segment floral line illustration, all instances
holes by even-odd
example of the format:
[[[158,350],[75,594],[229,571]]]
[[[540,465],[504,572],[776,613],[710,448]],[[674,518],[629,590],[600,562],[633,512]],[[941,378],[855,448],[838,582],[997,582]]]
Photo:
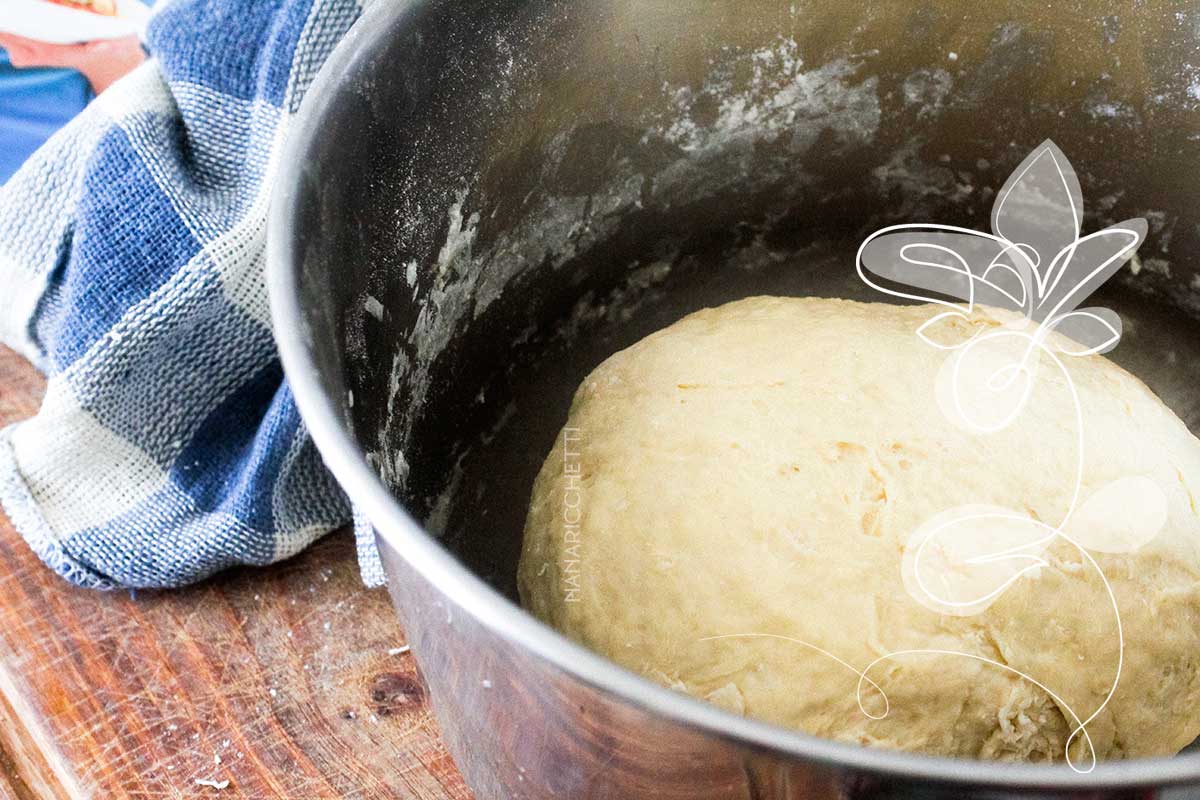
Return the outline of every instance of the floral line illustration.
[[[902,300],[930,303],[945,307],[914,331],[924,343],[949,354],[937,376],[935,396],[943,415],[958,428],[980,437],[1007,429],[1020,415],[1031,395],[1041,361],[1046,358],[1063,377],[1073,406],[1076,452],[1073,486],[1062,520],[1053,527],[1030,514],[996,506],[969,504],[947,509],[916,528],[907,540],[901,566],[903,582],[912,599],[939,614],[957,616],[979,615],[1022,578],[1050,565],[1042,554],[1058,538],[1075,548],[1099,577],[1111,605],[1117,641],[1116,665],[1110,687],[1095,709],[1083,718],[1055,690],[1011,665],[973,653],[940,649],[903,649],[884,654],[860,670],[829,651],[800,639],[767,633],[732,633],[706,638],[766,638],[787,641],[821,653],[858,675],[858,708],[872,720],[886,717],[891,707],[886,694],[868,674],[883,661],[922,654],[962,657],[998,667],[1043,690],[1072,721],[1063,757],[1075,772],[1093,771],[1098,759],[1087,727],[1104,711],[1118,690],[1125,659],[1125,637],[1116,594],[1092,552],[1132,553],[1155,537],[1166,520],[1166,495],[1151,479],[1136,476],[1112,480],[1083,501],[1085,466],[1084,411],[1080,396],[1062,356],[1082,358],[1108,352],[1120,342],[1121,318],[1110,309],[1077,307],[1125,264],[1146,236],[1146,220],[1132,219],[1082,237],[1083,197],[1074,169],[1059,148],[1048,140],[1034,149],[1009,177],[993,205],[990,234],[952,225],[909,223],[885,227],[865,238],[856,255],[856,273],[872,289]],[[1100,510],[1132,503],[1146,511],[1135,525],[1105,531]],[[978,322],[977,314],[987,319],[964,342],[938,339],[939,327]],[[883,699],[882,713],[870,713],[863,702],[867,685]],[[1087,762],[1078,764],[1070,751],[1081,736]],[[1087,524],[1070,527],[1081,512]]]

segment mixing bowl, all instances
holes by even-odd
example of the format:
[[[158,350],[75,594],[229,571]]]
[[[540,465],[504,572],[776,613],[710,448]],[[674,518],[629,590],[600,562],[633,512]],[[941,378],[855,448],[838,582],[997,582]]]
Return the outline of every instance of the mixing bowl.
[[[515,597],[516,562],[532,480],[562,425],[574,387],[603,358],[691,311],[756,293],[876,299],[855,276],[855,248],[873,230],[897,222],[936,222],[986,230],[996,189],[1038,142],[1052,138],[1073,162],[1083,186],[1086,231],[1137,215],[1150,223],[1139,257],[1102,291],[1101,301],[1121,313],[1126,333],[1113,357],[1147,382],[1191,427],[1200,431],[1200,323],[1200,10],[1193,2],[839,2],[831,0],[375,0],[323,68],[294,120],[269,222],[269,292],[282,361],[301,412],[330,469],[375,531],[392,592],[449,748],[478,798],[633,798],[1182,797],[1200,789],[1200,755],[1102,764],[1086,775],[1069,768],[942,759],[835,743],[731,714],[655,685],[566,640],[522,611]]]

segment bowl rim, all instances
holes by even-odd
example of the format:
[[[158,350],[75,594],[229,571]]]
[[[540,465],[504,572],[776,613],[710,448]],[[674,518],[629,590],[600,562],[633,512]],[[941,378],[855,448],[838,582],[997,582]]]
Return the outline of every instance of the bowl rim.
[[[932,756],[838,742],[734,714],[649,681],[574,642],[544,624],[465,567],[415,520],[387,489],[342,421],[333,399],[324,392],[308,341],[310,332],[300,298],[300,252],[294,236],[301,168],[280,169],[271,193],[268,213],[266,278],[271,321],[284,372],[302,418],[325,463],[349,498],[373,525],[378,543],[391,549],[452,602],[499,638],[525,649],[575,679],[651,713],[721,738],[799,761],[814,761],[835,769],[852,769],[905,780],[1018,789],[1078,790],[1200,783],[1200,753],[1099,763],[1087,774],[1063,765],[1014,764]],[[368,6],[326,60],[290,122],[279,165],[303,165],[320,134],[339,82],[358,58],[375,51],[401,25],[441,0],[377,0]]]

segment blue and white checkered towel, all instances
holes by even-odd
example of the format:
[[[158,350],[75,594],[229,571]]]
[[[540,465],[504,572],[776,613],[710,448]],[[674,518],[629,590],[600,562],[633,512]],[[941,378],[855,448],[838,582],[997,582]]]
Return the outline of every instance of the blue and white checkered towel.
[[[98,97],[83,114],[56,135],[0,191],[0,338],[41,367],[49,381],[40,413],[0,433],[0,501],[29,544],[51,568],[74,583],[94,588],[179,586],[235,564],[264,564],[288,557],[350,518],[350,508],[313,448],[283,377],[272,339],[264,280],[265,214],[284,139],[301,98],[327,55],[361,11],[355,0],[173,0],[154,17],[145,39],[151,60]]]

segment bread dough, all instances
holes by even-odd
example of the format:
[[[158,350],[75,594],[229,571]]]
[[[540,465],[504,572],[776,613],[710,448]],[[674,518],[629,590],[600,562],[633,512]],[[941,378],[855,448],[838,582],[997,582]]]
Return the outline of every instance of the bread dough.
[[[935,394],[949,354],[918,339],[914,331],[943,308],[760,297],[697,312],[606,360],[581,384],[570,409],[569,422],[535,481],[518,577],[522,600],[531,612],[563,633],[639,674],[732,711],[838,740],[944,755],[1023,761],[1061,761],[1075,720],[1091,717],[1110,692],[1120,653],[1117,620],[1103,580],[1079,548],[1058,537],[1041,554],[1047,565],[1020,577],[984,609],[954,615],[917,601],[903,566],[914,532],[946,510],[971,504],[1016,509],[1053,527],[1068,511],[1076,481],[1078,433],[1067,381],[1048,358],[1039,365],[1027,404],[1010,426],[996,433],[975,433],[947,418]],[[1200,529],[1194,496],[1200,484],[1200,442],[1142,383],[1101,356],[1063,357],[1082,404],[1084,457],[1077,530],[1106,520],[1162,517],[1136,551],[1112,544],[1113,531],[1100,532],[1090,553],[1113,589],[1125,642],[1119,686],[1086,728],[1098,759],[1174,754],[1200,734]],[[963,338],[1000,322],[981,313],[969,321],[952,321],[938,334]],[[1113,516],[1114,509],[1152,503],[1137,491],[1161,488],[1157,510]],[[1134,489],[1125,503],[1102,499],[1098,491],[1116,480]],[[1088,766],[1085,740],[1075,737],[1071,761]],[[858,674],[878,659],[867,675],[886,695],[888,706]]]

